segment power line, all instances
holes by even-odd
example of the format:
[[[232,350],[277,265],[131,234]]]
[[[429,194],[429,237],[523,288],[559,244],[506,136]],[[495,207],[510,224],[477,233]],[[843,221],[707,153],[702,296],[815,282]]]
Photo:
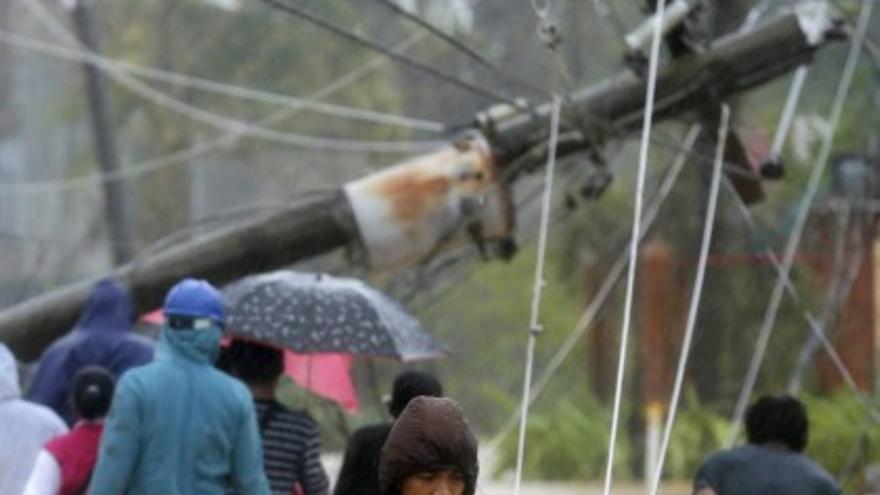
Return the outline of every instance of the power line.
[[[153,240],[150,244],[140,250],[130,263],[136,266],[147,257],[174,246],[184,241],[198,229],[217,230],[258,214],[271,214],[279,212],[316,195],[326,193],[327,189],[312,189],[304,191],[300,191],[271,200],[263,200],[222,210],[216,213],[197,218],[158,239]]]
[[[833,277],[829,285],[825,298],[824,304],[818,318],[817,328],[824,329],[839,313],[848,296],[853,290],[856,279],[859,275],[865,258],[866,240],[864,235],[858,235],[857,248],[854,252],[844,253],[848,246],[848,232],[852,225],[850,212],[845,212],[839,220],[837,228],[837,238],[834,249],[834,260],[832,264]],[[815,332],[817,335],[810,335],[802,348],[793,372],[790,376],[787,389],[792,394],[799,392],[803,376],[817,349],[822,343],[824,332]],[[850,258],[848,266],[844,267],[844,257]],[[813,315],[809,314],[810,321],[816,320]],[[848,372],[842,374],[849,376]],[[863,234],[862,230],[857,233]],[[823,334],[820,338],[819,333]]]
[[[117,176],[103,176],[98,173],[67,179],[39,181],[31,181],[24,183],[4,184],[0,182],[0,194],[42,194],[48,192],[58,192],[89,188],[108,180],[137,177],[183,163],[216,151],[232,147],[241,138],[247,136],[243,130],[228,130],[211,139],[174,152],[125,167]],[[330,83],[306,96],[303,102],[314,102],[328,97],[350,86],[388,63],[388,59],[383,57],[375,57],[352,71],[339,77]],[[302,107],[293,106],[289,108],[280,109],[257,121],[261,126],[273,125],[301,111]],[[404,53],[427,38],[428,33],[422,32],[411,36],[391,48],[399,53]],[[60,28],[56,25],[50,28],[57,32],[61,29],[59,36],[65,36],[64,28]],[[51,15],[37,2],[33,7],[41,9],[43,15]]]
[[[579,341],[587,331],[619,280],[628,264],[628,253],[622,249],[595,295],[566,339],[542,371],[531,392],[530,399],[533,402],[539,397],[566,359],[576,347]],[[657,218],[661,208],[670,195],[677,180],[688,159],[686,151],[678,151],[645,213],[643,225],[638,239],[643,239]],[[511,415],[499,431],[488,443],[484,453],[495,452],[503,439],[516,427],[520,412],[518,408]],[[685,148],[693,147],[700,132],[700,124],[693,124],[685,140]]]
[[[507,81],[511,83],[546,97],[553,97],[549,92],[526,80],[506,71],[496,63],[490,60],[459,40],[434,26],[419,16],[404,8],[393,0],[376,0],[400,16],[424,29],[442,40],[480,65],[488,69]]]
[[[758,173],[752,170],[745,168],[740,164],[734,162],[724,161],[722,165],[725,172],[730,175],[759,182],[763,181],[763,177]],[[664,148],[673,150],[682,151],[681,146],[660,132],[653,132],[651,138],[652,143]],[[686,153],[693,158],[709,163],[713,163],[713,158],[697,150],[687,150]]]
[[[809,70],[805,64],[797,68],[793,77],[784,108],[777,126],[770,152],[770,159],[777,163],[781,160],[785,142],[788,136],[803,88],[806,81]]]
[[[246,134],[242,131],[227,131],[212,139],[178,151],[129,166],[119,172],[118,177],[134,177],[153,172],[178,164],[186,162],[217,150],[229,148]],[[73,190],[93,186],[117,177],[103,176],[99,173],[72,179],[41,181],[14,184],[4,189],[5,184],[0,184],[0,192],[15,193],[40,193],[55,191]],[[377,57],[311,94],[306,98],[311,101],[328,97],[346,88],[363,77],[371,73],[386,63],[386,59]],[[278,110],[257,122],[262,125],[272,125],[297,113],[301,109],[290,108]],[[398,45],[403,49],[408,49],[425,37],[417,34]]]
[[[876,75],[880,70],[880,46],[875,42],[866,36],[864,42],[865,53],[868,55],[868,59]],[[847,21],[848,28],[847,31],[851,36],[855,27],[851,22],[851,21]]]
[[[552,61],[556,66],[557,71],[562,78],[563,84],[567,85],[566,92],[573,92],[576,88],[576,84],[569,70],[568,65],[562,57],[559,48],[563,40],[562,36],[558,11],[559,7],[554,8],[552,4],[553,0],[531,0],[530,3],[535,16],[538,21],[537,35],[539,39],[550,53]],[[558,13],[550,13],[555,10]]]
[[[42,194],[48,192],[59,192],[86,188],[98,185],[105,181],[140,176],[144,174],[154,172],[182,163],[187,163],[196,158],[221,149],[226,149],[234,145],[238,140],[247,134],[241,130],[231,130],[222,133],[212,139],[178,151],[131,165],[120,171],[118,176],[105,176],[98,173],[71,179],[40,181],[30,181],[26,183],[6,184],[0,183],[0,194]],[[314,101],[326,98],[348,87],[388,63],[386,58],[376,57],[307,96],[305,100]],[[299,112],[300,108],[284,108],[276,111],[257,122],[262,125],[273,125]],[[406,51],[427,37],[426,33],[419,33],[406,39],[396,46],[397,50]],[[38,2],[35,7],[43,8]]]
[[[419,278],[434,283],[427,288],[433,292],[416,294],[425,284],[420,284],[409,291],[407,296],[402,298],[403,302],[421,301],[423,297],[428,301],[419,307],[423,310],[428,310],[436,306],[454,288],[458,288],[470,280],[474,273],[473,271],[463,276],[455,277],[453,270],[457,269],[463,262],[473,257],[472,251],[464,251],[446,256],[450,261],[442,260],[434,266],[426,268]],[[542,191],[542,185],[538,184],[526,193],[515,203],[514,211],[522,212],[522,216],[527,216],[525,210],[531,207]],[[575,181],[576,173],[563,171],[561,182],[568,183]],[[551,221],[555,223],[565,221],[566,210],[556,211]],[[436,289],[439,285],[437,281],[441,275],[446,275],[447,282],[442,290]],[[527,235],[521,242],[525,243],[534,239]]]
[[[627,31],[616,10],[604,0],[593,0],[593,4],[596,12],[602,20],[607,20],[616,35],[624,46],[626,45],[625,40]]]
[[[88,62],[99,67],[118,69],[123,72],[143,78],[186,87],[190,87],[212,93],[294,109],[311,111],[331,116],[417,130],[441,133],[446,131],[446,127],[443,123],[311,100],[227,84],[205,79],[167,71],[102,56],[95,53],[46,42],[12,32],[0,29],[0,42],[16,47],[30,50],[58,58],[80,62]]]
[[[764,244],[764,254],[776,272],[784,281],[785,290],[790,298],[801,311],[802,316],[813,334],[814,338],[818,341],[852,392],[857,396],[864,407],[868,416],[873,420],[880,422],[880,414],[865,394],[859,390],[851,373],[825,334],[824,325],[811,312],[791,280],[790,276],[783,271],[782,263],[773,249],[758,231],[757,222],[728,177],[724,182],[725,188],[733,199],[744,220],[748,229],[755,239]],[[697,152],[691,152],[677,145],[668,147],[675,149],[681,148],[681,152],[705,162],[710,162],[710,158]],[[851,268],[847,285],[851,288],[855,269]],[[873,202],[869,202],[868,211],[873,211]],[[844,289],[843,293],[848,293],[851,289]],[[824,317],[820,318],[823,322],[828,319]],[[854,204],[861,204],[867,202],[861,201]]]
[[[674,427],[689,357],[704,284],[706,269],[713,233],[722,172],[723,158],[727,140],[730,120],[730,107],[726,104],[722,104],[716,147],[716,154],[713,166],[702,238],[696,275],[679,358],[669,410],[659,452],[659,458],[655,466],[650,466],[651,476],[650,495],[658,494],[666,457],[672,432]]]
[[[471,92],[498,101],[518,105],[516,101],[508,96],[496,91],[482,87],[440,70],[380,44],[316,16],[305,10],[277,0],[260,0],[264,3],[278,10],[300,18],[318,27],[361,46],[380,53],[396,61],[430,75],[438,79]]]
[[[784,278],[785,289],[791,299],[800,310],[803,318],[846,383],[859,398],[866,410],[866,414],[877,422],[880,415],[865,395],[857,387],[851,373],[827,337],[824,328],[824,324],[819,321],[806,306],[805,302],[792,282],[789,274],[784,273],[782,264],[778,257],[766,240],[759,234],[757,224],[751,212],[745,204],[730,181],[726,180],[724,184],[727,191],[734,201],[754,239],[764,244],[764,254],[767,258],[779,277]],[[849,282],[850,288],[843,292],[850,292],[852,282]],[[850,278],[854,280],[852,274]]]
[[[853,39],[843,74],[838,85],[829,117],[830,128],[824,137],[821,149],[808,182],[807,189],[802,199],[788,240],[780,274],[774,287],[748,370],[734,411],[727,443],[731,447],[735,442],[764,357],[779,309],[783,292],[806,221],[832,151],[834,138],[847,97],[849,93],[861,51],[862,41],[865,37],[873,9],[873,2],[867,2],[863,4],[859,20],[858,31]]]
[[[379,153],[410,153],[434,149],[444,143],[436,141],[371,141],[346,140],[284,132],[266,128],[256,123],[240,121],[202,109],[154,89],[135,78],[103,62],[92,62],[118,83],[151,102],[194,120],[213,127],[262,139],[270,142],[324,151]],[[87,49],[36,0],[27,0],[26,5],[32,8],[30,12],[60,37],[71,41],[73,45],[86,52],[93,53]]]
[[[656,14],[657,21],[654,28],[646,87],[645,108],[643,118],[642,133],[634,202],[633,223],[629,254],[629,263],[617,369],[608,456],[606,467],[604,486],[604,495],[610,495],[612,486],[615,450],[620,417],[624,375],[626,370],[626,362],[635,288],[635,277],[638,259],[639,233],[641,232],[642,206],[654,109],[654,103],[660,54],[661,27],[664,16],[666,0],[658,0]]]
[[[546,283],[544,279],[544,267],[549,226],[553,183],[556,161],[557,142],[559,133],[559,125],[562,102],[561,97],[555,96],[553,100],[549,145],[541,212],[532,299],[524,383],[521,407],[520,429],[519,433],[514,491],[514,495],[520,494],[525,452],[526,433],[531,387],[531,382],[534,366],[534,356],[537,336],[542,330],[540,323],[540,305],[543,288]]]

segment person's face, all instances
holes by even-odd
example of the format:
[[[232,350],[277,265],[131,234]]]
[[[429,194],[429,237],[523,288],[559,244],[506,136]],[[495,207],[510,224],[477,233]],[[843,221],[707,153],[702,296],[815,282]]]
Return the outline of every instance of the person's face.
[[[465,482],[462,476],[457,472],[451,469],[446,469],[438,471],[423,471],[412,474],[405,478],[401,486],[402,495],[463,495],[465,488]]]

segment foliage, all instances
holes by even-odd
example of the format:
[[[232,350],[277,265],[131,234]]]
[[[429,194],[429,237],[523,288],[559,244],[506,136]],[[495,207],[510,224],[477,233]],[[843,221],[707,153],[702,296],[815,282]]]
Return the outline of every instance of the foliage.
[[[257,2],[242,2],[238,11],[221,11],[200,0],[102,1],[98,14],[105,53],[110,57],[226,83],[294,96],[307,96],[375,58],[373,54]],[[493,435],[515,409],[521,386],[536,251],[526,239],[522,251],[510,262],[470,263],[457,273],[441,273],[425,286],[450,285],[448,292],[429,291],[411,307],[436,337],[450,347],[453,355],[445,362],[418,364],[437,372],[483,437]],[[710,265],[691,363],[695,393],[685,399],[671,442],[666,474],[687,478],[704,455],[720,446],[727,426],[717,411],[729,411],[745,371],[776,274],[768,264],[751,261],[733,266]],[[314,153],[247,139],[198,158],[127,180],[138,242],[146,244],[193,221],[198,177],[186,165],[218,164],[214,169],[241,169],[260,188],[229,180],[210,192],[229,206],[266,200],[272,191],[322,187],[392,161],[390,156]],[[554,57],[535,38],[536,19],[504,0],[472,1],[474,30],[454,34],[510,72],[560,92],[601,80],[621,69],[621,46],[609,23],[597,18],[591,5],[569,0],[562,23],[565,41]],[[553,223],[542,312],[544,328],[536,349],[538,371],[571,330],[586,302],[583,269],[587,256],[603,269],[624,249],[632,216],[632,188],[637,145],[633,139],[614,154],[617,138],[607,143],[609,168],[618,177],[599,202],[583,202],[565,223]],[[592,479],[602,470],[607,443],[608,404],[591,396],[585,344],[581,343],[539,400],[529,426],[528,476],[558,479]],[[79,175],[95,167],[79,65],[70,64],[46,77],[30,53],[15,59],[17,96],[10,100],[33,140],[28,149],[28,180]],[[380,70],[326,99],[335,103],[457,124],[466,123],[492,102],[387,61]],[[108,80],[107,86],[124,167],[212,139],[223,133],[150,103]],[[752,208],[760,234],[749,233],[730,198],[722,193],[712,255],[749,258],[768,246],[781,253],[812,163],[790,162],[783,182],[765,184],[768,200]],[[20,202],[15,209],[38,212],[20,220],[32,235],[51,246],[45,266],[79,265],[88,253],[62,251],[83,242],[57,227],[84,222],[74,214],[77,203],[101,205],[91,197],[42,194]],[[656,228],[674,243],[688,270],[692,270],[701,232],[707,168],[702,160],[692,160],[661,215]],[[851,446],[862,430],[860,405],[852,396],[841,395],[828,399],[808,398],[814,424],[810,453],[835,473],[843,469]],[[340,25],[393,47],[418,31],[377,6],[345,1],[297,2]],[[782,307],[757,392],[784,387],[805,332],[799,309],[787,303]],[[277,130],[349,139],[421,139],[423,135],[386,126],[373,126],[303,112],[276,124]],[[428,36],[407,52],[417,59],[484,86],[541,101],[545,96],[505,84],[504,78],[485,70]],[[736,100],[735,128],[771,140],[789,85],[782,79]],[[827,116],[847,47],[843,43],[818,51],[797,114]],[[286,383],[281,393],[288,404],[309,408],[323,427],[327,446],[341,447],[344,429],[384,419],[380,405],[364,399],[366,387],[360,386],[365,413],[341,421],[337,410]],[[860,70],[838,134],[837,145],[861,151],[866,129],[876,128],[878,116],[876,98],[867,95],[877,76],[867,66]],[[221,97],[171,84],[148,82],[150,86],[204,110],[237,119],[256,122],[278,110],[275,106]],[[809,308],[820,306],[825,286],[798,258],[793,279]],[[653,143],[648,191],[653,192],[675,149]],[[623,426],[618,462],[639,463],[640,438]],[[10,27],[29,35],[47,35],[21,8]],[[384,390],[402,364],[380,363],[373,385]],[[636,2],[615,2],[629,28],[644,17]],[[655,136],[679,144],[684,125],[658,123]],[[823,252],[818,229],[808,224],[802,253]],[[51,80],[63,82],[47,98],[26,90]],[[525,237],[536,223],[519,208],[518,232]],[[583,184],[559,178],[557,192],[578,190]],[[501,470],[510,468],[512,439],[506,439]],[[621,313],[620,300],[612,296],[605,311],[617,318]],[[867,435],[872,461],[880,439],[869,428]],[[638,424],[638,406],[627,405],[629,424]],[[637,402],[637,385],[630,385],[624,403]],[[639,338],[637,321],[633,333],[634,348]]]
[[[524,474],[525,478],[552,480],[582,480],[598,478],[604,471],[607,460],[611,420],[610,411],[593,400],[573,402],[565,397],[543,411],[530,414],[527,430],[527,450],[524,462]],[[503,443],[496,474],[512,469],[515,465],[517,452],[517,434],[510,434]],[[623,429],[619,434],[615,455],[616,463],[621,466],[630,456],[627,430]]]
[[[721,448],[724,444],[729,428],[729,421],[710,407],[700,402],[695,393],[691,392],[686,397],[680,407],[670,440],[665,464],[664,475],[673,479],[690,479],[705,459],[708,454]]]
[[[607,461],[609,431],[611,419],[610,407],[593,399],[574,401],[565,398],[540,412],[531,414],[528,427],[528,440],[524,471],[525,476],[530,478],[575,481],[593,480],[601,476]],[[673,479],[690,479],[708,454],[721,448],[728,430],[728,422],[711,408],[700,403],[692,392],[682,403],[668,448],[664,476]],[[641,463],[641,454],[632,446],[641,438],[632,438],[630,430],[623,428],[618,439],[618,448],[615,454],[618,467]],[[503,444],[496,474],[512,469],[516,458],[516,435],[510,435]],[[625,476],[626,469],[620,469],[617,474]]]
[[[534,248],[526,248],[507,264],[497,262],[470,266],[470,276],[456,283],[454,289],[440,300],[422,300],[414,309],[423,322],[440,340],[448,345],[452,353],[448,361],[438,363],[440,374],[448,393],[462,401],[470,418],[485,435],[494,433],[513,408],[486,397],[518,397],[521,387],[529,318],[532,281],[534,276]],[[541,322],[545,329],[539,338],[536,354],[537,370],[541,368],[574,326],[581,311],[582,292],[572,288],[577,272],[559,276],[562,268],[555,244],[552,240],[547,260],[547,281],[541,306]],[[571,359],[554,379],[555,384],[584,383],[585,378],[577,359]],[[473,377],[483,377],[478,382]]]
[[[854,394],[841,391],[829,397],[807,396],[803,398],[808,410],[810,419],[810,435],[807,454],[834,475],[847,474],[847,471],[858,470],[866,464],[880,462],[880,431],[866,414],[865,405]],[[866,449],[859,456],[858,448]]]

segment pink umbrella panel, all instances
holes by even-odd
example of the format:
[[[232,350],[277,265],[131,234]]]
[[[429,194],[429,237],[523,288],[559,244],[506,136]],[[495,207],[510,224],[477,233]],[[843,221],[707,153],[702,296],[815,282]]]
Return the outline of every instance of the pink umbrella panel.
[[[292,379],[299,386],[314,394],[338,404],[345,412],[352,414],[357,413],[360,408],[358,397],[351,374],[353,355],[341,353],[324,353],[304,354],[296,353],[288,349],[282,349],[284,353],[284,374]],[[160,326],[164,324],[165,318],[161,308],[145,314],[139,320],[140,324],[152,326]],[[221,345],[227,345],[231,337],[227,336]]]

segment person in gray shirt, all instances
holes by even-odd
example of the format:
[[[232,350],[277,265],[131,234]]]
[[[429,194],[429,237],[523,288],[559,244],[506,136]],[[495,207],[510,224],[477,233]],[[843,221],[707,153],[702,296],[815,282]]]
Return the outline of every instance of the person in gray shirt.
[[[805,408],[801,402],[789,396],[763,396],[748,409],[746,420],[747,445],[733,448],[712,455],[697,472],[694,483],[693,495],[840,495],[842,491],[836,481],[824,470],[802,453],[808,442],[808,420]]]

